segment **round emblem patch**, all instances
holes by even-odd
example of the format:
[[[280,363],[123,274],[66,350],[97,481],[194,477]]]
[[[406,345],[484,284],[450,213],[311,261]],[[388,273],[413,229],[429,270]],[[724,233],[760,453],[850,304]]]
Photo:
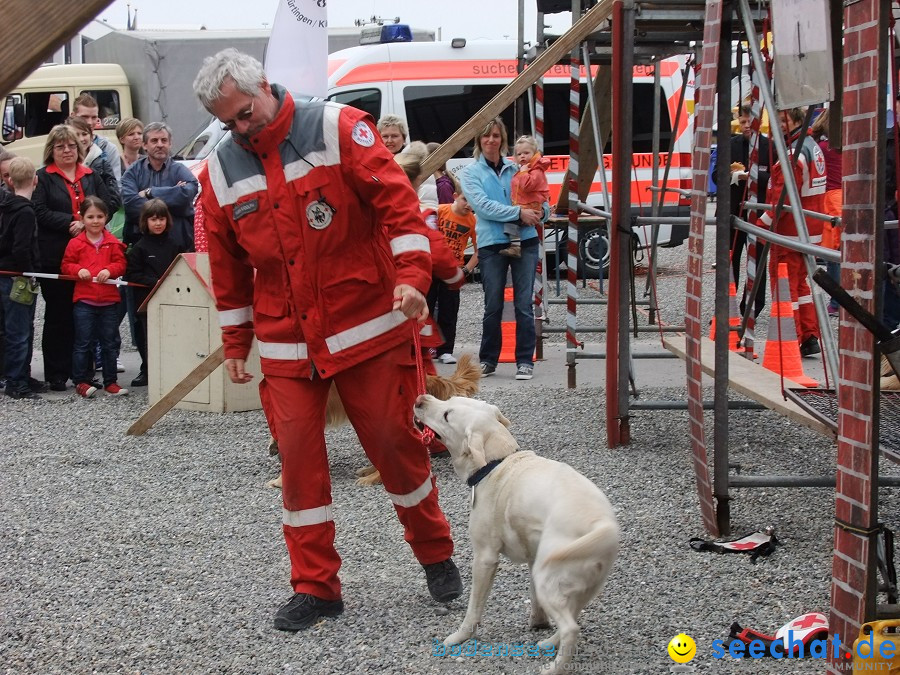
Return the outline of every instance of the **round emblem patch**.
[[[306,213],[309,224],[312,228],[319,230],[326,228],[331,224],[334,214],[334,210],[326,201],[320,200],[309,204],[306,209]]]
[[[370,127],[364,121],[358,121],[351,132],[351,136],[354,142],[364,147],[371,147],[375,141],[375,137]]]

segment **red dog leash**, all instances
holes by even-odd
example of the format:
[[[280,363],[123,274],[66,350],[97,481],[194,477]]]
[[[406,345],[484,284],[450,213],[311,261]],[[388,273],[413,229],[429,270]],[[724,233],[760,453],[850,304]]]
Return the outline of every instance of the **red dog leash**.
[[[419,325],[415,320],[411,320],[414,337],[414,345],[417,373],[418,395],[426,394],[426,375],[422,358]],[[426,447],[430,447],[434,441],[435,435],[434,431],[429,427],[424,425],[420,433],[422,443]]]

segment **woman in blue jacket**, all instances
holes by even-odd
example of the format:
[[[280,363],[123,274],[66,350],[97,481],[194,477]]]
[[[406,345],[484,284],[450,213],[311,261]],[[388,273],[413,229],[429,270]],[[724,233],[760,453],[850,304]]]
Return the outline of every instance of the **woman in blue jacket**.
[[[516,326],[516,380],[530,380],[533,375],[533,356],[536,342],[533,307],[533,288],[539,251],[536,226],[542,221],[541,211],[511,206],[511,181],[518,167],[506,157],[508,150],[508,137],[505,125],[499,116],[487,124],[476,139],[474,153],[475,161],[462,172],[461,185],[464,194],[476,215],[476,236],[485,303],[480,359],[483,377],[490,376],[495,372],[501,350],[501,325],[507,272],[511,269]],[[521,259],[502,256],[499,251],[509,246],[509,239],[503,230],[504,222],[521,221]],[[549,214],[549,205],[544,203],[544,212]]]

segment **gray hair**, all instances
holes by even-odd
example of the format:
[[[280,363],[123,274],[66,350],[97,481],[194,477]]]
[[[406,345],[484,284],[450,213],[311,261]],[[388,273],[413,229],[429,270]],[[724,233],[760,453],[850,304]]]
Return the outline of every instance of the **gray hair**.
[[[161,131],[165,131],[168,135],[170,142],[172,138],[172,130],[168,125],[162,122],[151,122],[143,129],[143,141],[146,143],[150,133]]]
[[[398,128],[406,141],[408,138],[408,128],[404,119],[394,114],[389,114],[381,117],[375,126],[380,134],[386,127],[394,126]]]
[[[193,83],[193,88],[203,107],[209,111],[211,107],[221,97],[221,88],[228,77],[232,80],[239,91],[250,96],[255,96],[258,92],[261,84],[267,80],[262,64],[255,58],[234,48],[227,48],[210,57],[205,59]]]

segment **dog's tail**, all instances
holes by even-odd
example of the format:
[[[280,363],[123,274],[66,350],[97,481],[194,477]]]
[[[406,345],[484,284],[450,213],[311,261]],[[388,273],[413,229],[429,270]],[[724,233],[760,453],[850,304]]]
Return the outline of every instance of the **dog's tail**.
[[[600,523],[591,531],[552,553],[548,556],[547,561],[561,561],[571,559],[609,559],[617,553],[619,546],[619,528],[615,522],[607,521]]]
[[[446,400],[453,396],[461,396],[470,397],[477,393],[481,376],[480,365],[471,354],[462,354],[453,374],[446,378],[439,375],[428,375],[426,383],[427,392],[441,400]]]

